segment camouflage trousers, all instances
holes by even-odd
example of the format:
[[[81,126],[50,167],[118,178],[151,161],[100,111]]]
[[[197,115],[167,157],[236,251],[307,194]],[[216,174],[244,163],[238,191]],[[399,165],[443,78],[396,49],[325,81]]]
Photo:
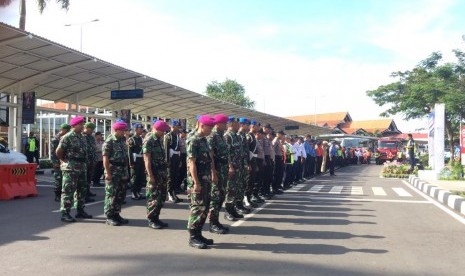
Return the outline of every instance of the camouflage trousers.
[[[217,164],[216,167],[217,176],[218,180],[217,183],[211,183],[211,191],[210,196],[211,198],[209,215],[210,221],[218,221],[221,208],[225,200],[225,196],[226,184],[228,177],[228,164]]]
[[[70,212],[73,203],[78,211],[84,210],[85,204],[85,199],[87,192],[86,171],[73,171],[64,170],[62,173],[62,186],[61,203],[60,210],[63,212]]]
[[[156,169],[152,169],[155,177],[155,184],[151,185],[149,181],[151,177],[147,176],[146,194],[147,202],[147,216],[148,220],[156,219],[159,215],[165,201],[166,201],[167,189],[167,174],[166,169],[162,170]]]
[[[209,173],[205,175],[199,175],[199,179],[201,187],[201,191],[198,193],[196,193],[191,190],[190,197],[190,211],[187,228],[190,230],[200,230],[202,229],[208,215],[210,205],[211,183],[211,177]],[[193,182],[189,181],[190,188],[192,188],[192,183]]]
[[[234,175],[230,178],[228,174],[227,177],[225,202],[227,204],[234,204],[238,195],[238,190],[239,180],[241,176],[240,173],[240,169],[236,168]]]
[[[110,166],[112,179],[111,181],[105,180],[105,191],[104,214],[108,217],[112,217],[112,216],[121,212],[121,206],[126,196],[126,193],[128,181],[128,171],[126,166]]]
[[[239,170],[240,171],[238,180],[237,185],[237,191],[236,202],[240,202],[243,201],[245,195],[245,191],[247,186],[247,180],[249,177],[249,172],[244,165],[242,165]]]
[[[62,181],[63,177],[61,169],[57,168],[59,169],[53,169],[54,185],[54,191],[56,195],[61,195],[62,191]]]

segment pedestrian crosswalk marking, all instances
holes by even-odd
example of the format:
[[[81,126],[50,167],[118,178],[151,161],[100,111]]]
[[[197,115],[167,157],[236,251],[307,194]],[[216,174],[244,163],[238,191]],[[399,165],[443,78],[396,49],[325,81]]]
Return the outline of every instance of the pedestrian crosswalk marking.
[[[351,195],[363,195],[363,187],[361,186],[352,186],[351,193]]]
[[[381,187],[372,187],[372,190],[375,196],[385,196],[387,195],[383,188]]]
[[[404,189],[402,188],[392,188],[394,191],[395,192],[400,196],[403,197],[411,197],[413,196]]]
[[[314,185],[308,192],[318,193],[324,186],[325,185]]]
[[[331,194],[340,194],[342,191],[344,187],[345,186],[334,186],[334,188],[333,186],[329,192]]]

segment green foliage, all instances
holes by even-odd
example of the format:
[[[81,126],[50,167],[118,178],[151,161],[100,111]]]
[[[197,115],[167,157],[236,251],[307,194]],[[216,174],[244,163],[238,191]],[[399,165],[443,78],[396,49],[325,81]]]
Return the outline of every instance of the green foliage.
[[[422,167],[426,169],[428,166],[429,168],[429,156],[428,154],[424,154],[419,156],[419,162],[422,166]]]
[[[410,165],[406,164],[399,163],[396,161],[390,162],[388,161],[384,163],[384,166],[381,174],[382,174],[383,177],[392,178],[408,178],[410,174]],[[417,170],[412,173],[417,174],[418,172],[418,168],[414,168]]]
[[[465,117],[465,53],[458,50],[453,50],[458,62],[452,63],[441,63],[442,59],[442,54],[437,52],[432,53],[431,56],[420,62],[416,67],[411,70],[402,72],[394,72],[391,76],[397,80],[392,83],[380,86],[375,90],[367,91],[367,95],[373,99],[380,106],[386,106],[387,108],[380,116],[388,116],[398,114],[403,114],[405,119],[411,119],[423,117],[433,109],[436,103],[444,103],[446,110],[446,117],[445,128],[450,141],[452,141],[458,131],[458,125],[461,118]]]
[[[230,103],[240,106],[253,109],[256,103],[249,98],[250,97],[245,96],[245,90],[243,86],[234,80],[226,79],[224,82],[220,83],[216,81],[211,82],[207,85],[206,94],[207,96]]]
[[[37,3],[39,8],[39,12],[42,14],[47,5],[48,0],[37,0]],[[61,8],[64,9],[68,10],[69,9],[70,1],[68,0],[56,0],[57,3],[61,4]]]

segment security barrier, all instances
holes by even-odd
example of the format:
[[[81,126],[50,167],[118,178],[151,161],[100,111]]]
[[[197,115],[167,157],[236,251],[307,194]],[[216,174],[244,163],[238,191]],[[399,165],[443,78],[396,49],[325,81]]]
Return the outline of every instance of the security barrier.
[[[0,165],[0,200],[8,200],[17,198],[21,198],[33,196],[37,196],[38,194],[36,186],[35,171],[36,173],[36,164],[12,164],[10,165]]]

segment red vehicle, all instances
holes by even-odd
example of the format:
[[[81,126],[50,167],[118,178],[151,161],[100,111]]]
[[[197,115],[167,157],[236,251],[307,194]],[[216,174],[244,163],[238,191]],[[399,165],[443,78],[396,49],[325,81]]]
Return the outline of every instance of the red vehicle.
[[[397,159],[397,154],[402,145],[402,139],[399,139],[386,137],[384,138],[379,138],[378,143],[375,155],[376,157],[376,164],[382,164],[386,161],[392,161]]]

